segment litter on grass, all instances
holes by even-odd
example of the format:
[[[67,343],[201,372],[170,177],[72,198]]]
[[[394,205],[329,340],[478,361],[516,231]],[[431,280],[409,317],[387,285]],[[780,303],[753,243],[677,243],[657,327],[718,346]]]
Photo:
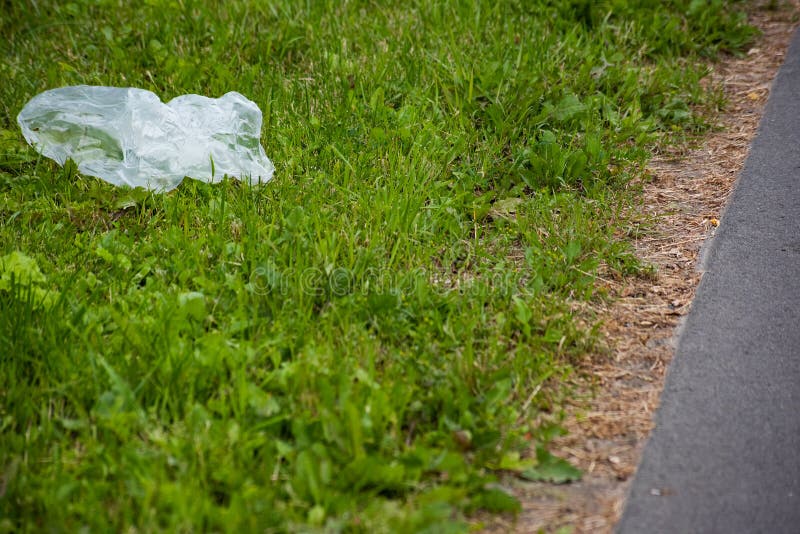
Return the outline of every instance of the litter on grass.
[[[257,105],[237,92],[230,92],[217,99],[191,94],[177,97],[165,104],[153,93],[144,89],[81,85],[48,90],[34,97],[24,106],[17,119],[26,140],[40,153],[62,165],[69,159],[73,159],[81,173],[97,177],[115,185],[140,186],[151,190],[168,191],[178,186],[186,176],[207,182],[218,181],[227,175],[252,183],[268,182],[275,171],[260,142],[262,114]]]

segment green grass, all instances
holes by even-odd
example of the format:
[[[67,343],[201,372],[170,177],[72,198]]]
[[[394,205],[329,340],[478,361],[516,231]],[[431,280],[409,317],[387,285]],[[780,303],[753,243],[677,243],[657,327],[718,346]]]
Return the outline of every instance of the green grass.
[[[730,2],[619,0],[436,1],[237,1],[149,0],[136,9],[121,1],[30,2],[0,3],[0,531],[192,531],[461,532],[474,510],[514,511],[518,504],[494,483],[504,471],[532,478],[569,478],[575,474],[547,454],[572,365],[598,344],[590,315],[572,315],[575,304],[605,298],[594,276],[630,276],[639,269],[626,242],[628,206],[639,201],[631,184],[654,146],[702,131],[721,97],[701,88],[703,58],[743,47],[754,33]],[[216,97],[235,89],[255,101],[264,112],[263,145],[278,169],[271,184],[249,188],[233,181],[210,185],[188,180],[168,195],[116,188],[40,157],[25,145],[14,118],[26,101],[45,89],[76,83],[144,87],[167,99],[190,92]]]

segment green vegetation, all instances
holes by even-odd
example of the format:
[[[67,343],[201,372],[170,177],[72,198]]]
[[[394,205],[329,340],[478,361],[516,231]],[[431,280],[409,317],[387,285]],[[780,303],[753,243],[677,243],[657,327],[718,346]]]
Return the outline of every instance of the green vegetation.
[[[0,4],[0,531],[177,531],[461,532],[473,510],[514,511],[519,504],[494,484],[502,472],[562,481],[577,475],[548,454],[571,366],[596,344],[591,315],[574,316],[575,304],[605,298],[594,281],[600,267],[609,276],[628,276],[640,269],[624,240],[631,228],[623,213],[638,199],[630,185],[655,145],[704,129],[706,115],[720,104],[719,94],[701,89],[702,58],[744,46],[754,33],[731,3],[718,0],[289,1],[146,0],[143,5],[115,0],[31,1]],[[261,188],[231,181],[210,185],[188,180],[168,195],[116,188],[42,158],[26,146],[14,121],[24,102],[42,90],[74,83],[144,87],[167,99],[187,92],[216,96],[235,89],[256,102],[264,112],[263,144],[278,168],[274,181]]]

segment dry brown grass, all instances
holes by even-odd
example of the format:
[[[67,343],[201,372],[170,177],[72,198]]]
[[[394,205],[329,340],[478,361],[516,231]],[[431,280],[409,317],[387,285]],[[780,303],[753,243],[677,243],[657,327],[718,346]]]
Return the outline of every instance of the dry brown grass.
[[[585,473],[583,481],[563,486],[507,481],[524,506],[518,519],[494,518],[488,530],[499,532],[553,532],[565,527],[571,532],[610,533],[622,513],[625,496],[649,432],[662,389],[666,368],[673,354],[676,329],[688,311],[700,277],[700,252],[704,241],[711,236],[746,157],[771,86],[796,24],[792,21],[800,11],[800,3],[796,0],[774,12],[753,4],[750,21],[764,32],[744,58],[728,57],[712,65],[711,83],[721,85],[729,103],[719,120],[721,128],[708,134],[696,148],[685,148],[656,155],[647,169],[651,179],[644,184],[644,204],[637,207],[639,220],[656,222],[634,245],[638,257],[655,268],[656,276],[628,279],[619,284],[607,280],[609,292],[617,298],[608,307],[596,309],[603,321],[602,332],[612,350],[608,353],[592,355],[579,370],[578,394],[565,424],[569,434],[554,443],[554,452],[580,467]]]

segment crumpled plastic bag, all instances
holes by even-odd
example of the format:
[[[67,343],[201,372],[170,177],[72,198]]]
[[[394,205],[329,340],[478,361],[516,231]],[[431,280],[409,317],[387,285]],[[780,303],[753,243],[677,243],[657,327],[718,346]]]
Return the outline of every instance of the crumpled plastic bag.
[[[34,97],[24,106],[17,119],[25,139],[43,155],[63,165],[68,158],[73,159],[81,173],[98,177],[114,185],[141,186],[151,190],[168,191],[177,187],[186,176],[208,182],[221,180],[225,175],[254,183],[270,181],[275,169],[260,143],[262,115],[257,105],[237,92],[230,92],[217,99],[191,94],[177,97],[165,104],[153,93],[144,89],[81,85],[48,90]]]

